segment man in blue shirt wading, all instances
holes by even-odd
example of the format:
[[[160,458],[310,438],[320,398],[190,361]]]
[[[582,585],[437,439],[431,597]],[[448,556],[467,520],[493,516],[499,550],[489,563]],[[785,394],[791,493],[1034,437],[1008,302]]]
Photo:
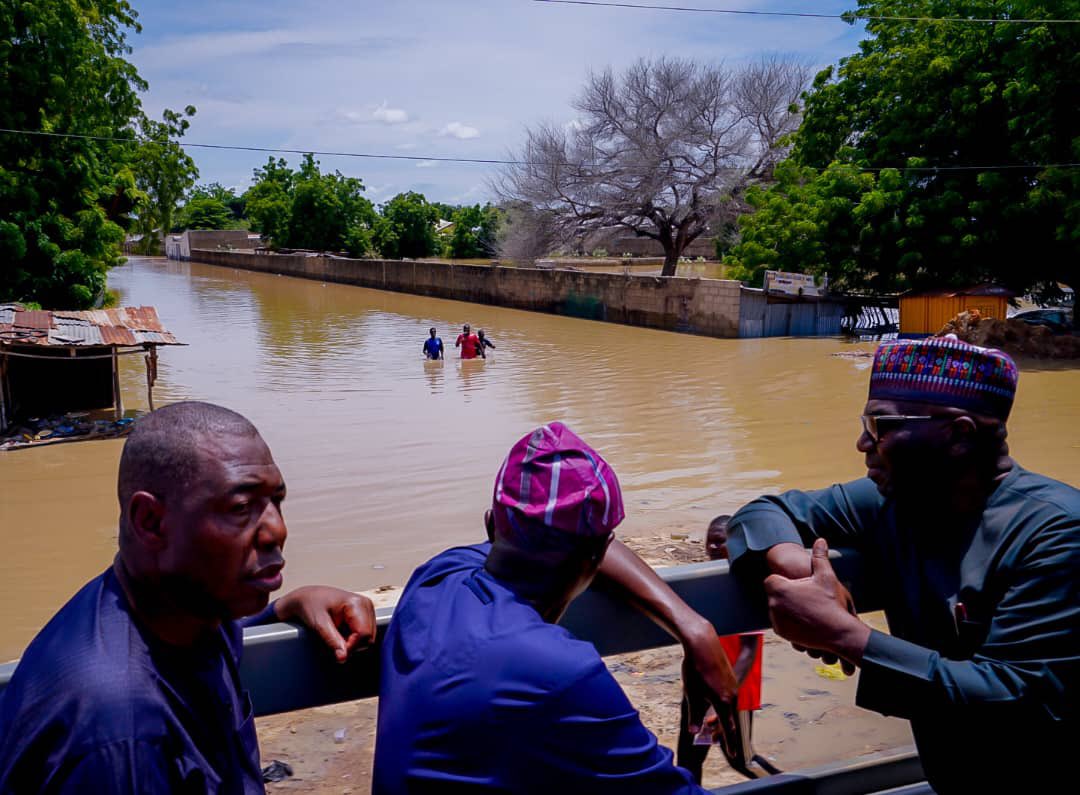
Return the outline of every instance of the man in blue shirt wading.
[[[0,793],[260,793],[264,792],[251,703],[238,678],[243,616],[254,616],[250,623],[297,619],[314,628],[343,662],[351,650],[374,640],[374,611],[368,599],[335,588],[303,587],[268,605],[270,593],[280,587],[286,529],[281,511],[286,486],[268,448],[252,424],[238,414],[212,404],[185,402],[162,408],[139,421],[124,447],[119,468],[119,552],[110,568],[84,586],[32,641],[0,699]]]
[[[563,425],[553,422],[525,436],[512,449],[496,479],[492,510],[486,518],[490,543],[447,550],[415,571],[396,609],[384,642],[373,787],[375,795],[460,792],[665,794],[703,792],[646,728],[594,648],[555,624],[571,601],[589,585],[605,558],[624,513],[619,483],[607,462]],[[623,547],[605,572],[646,604],[673,599],[674,593],[648,592],[656,578]],[[687,648],[699,669],[712,659],[720,701],[734,695],[734,677],[713,632],[710,651],[695,655],[692,642]],[[685,613],[653,616],[674,629],[688,620]]]
[[[869,709],[910,719],[928,782],[940,793],[1065,791],[1076,744],[1080,687],[1080,491],[1022,468],[1008,455],[1005,427],[1017,384],[1017,368],[1006,355],[947,338],[883,343],[875,356],[857,449],[864,455],[869,477],[825,489],[763,497],[740,509],[731,520],[728,545],[734,573],[763,577],[774,629],[782,636],[828,661],[861,668],[856,703]],[[865,566],[864,576],[882,598],[891,634],[874,631],[851,611],[850,597],[837,580],[827,558],[828,544],[858,548]]]
[[[430,337],[423,343],[423,352],[428,359],[433,360],[443,359],[444,355],[444,346],[442,340],[438,337],[436,327],[429,328]]]

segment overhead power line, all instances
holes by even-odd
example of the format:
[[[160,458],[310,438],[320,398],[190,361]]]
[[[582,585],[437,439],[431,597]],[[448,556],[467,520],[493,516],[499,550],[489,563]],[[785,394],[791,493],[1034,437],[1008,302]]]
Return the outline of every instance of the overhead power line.
[[[531,0],[539,3],[651,10],[765,17],[776,17],[830,19],[836,19],[850,22],[857,21],[936,22],[942,23],[999,24],[1021,24],[1025,25],[1048,24],[1080,24],[1080,19],[1035,19],[907,16],[879,15],[866,14],[855,11],[839,14],[817,12],[773,11],[645,4],[621,2],[604,2],[600,0]]]
[[[211,144],[182,141],[168,141],[181,147],[215,150],[252,152],[274,154],[309,154],[318,156],[432,162],[498,165],[523,165],[546,166],[550,163],[491,158],[464,158],[456,157],[332,151],[240,145]],[[1062,169],[1080,169],[1080,162],[1074,163],[1034,164],[948,165],[938,166],[855,166],[858,170],[866,172],[879,172],[892,169],[911,172],[992,171]],[[146,139],[116,137],[5,128],[0,128],[0,134],[39,136],[53,138],[87,140],[118,143],[147,143]],[[743,167],[731,166],[722,170],[741,171]]]

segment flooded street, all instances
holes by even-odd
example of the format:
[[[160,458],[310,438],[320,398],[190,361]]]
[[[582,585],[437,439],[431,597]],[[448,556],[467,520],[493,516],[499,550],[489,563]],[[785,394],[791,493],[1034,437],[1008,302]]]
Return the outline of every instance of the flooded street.
[[[610,460],[625,488],[628,517],[620,532],[639,536],[674,527],[700,528],[716,513],[729,512],[761,492],[825,484],[862,475],[861,458],[854,449],[870,360],[831,355],[873,350],[873,344],[826,339],[718,340],[156,259],[133,259],[109,275],[122,305],[155,305],[164,325],[189,346],[161,350],[157,403],[196,398],[222,403],[252,418],[268,441],[289,485],[286,588],[317,581],[357,589],[402,583],[417,564],[449,544],[478,542],[495,472],[511,442],[533,426],[549,420],[564,420]],[[75,443],[0,454],[0,520],[6,552],[0,565],[0,658],[11,659],[77,587],[109,565],[116,543],[116,466],[123,441]],[[1074,484],[1080,481],[1080,369],[1023,368],[1009,436],[1013,453],[1024,466]],[[465,321],[485,330],[498,347],[488,361],[427,363],[419,353],[429,326],[436,325],[453,358],[453,341]],[[141,357],[128,357],[123,374],[125,407],[146,407]]]

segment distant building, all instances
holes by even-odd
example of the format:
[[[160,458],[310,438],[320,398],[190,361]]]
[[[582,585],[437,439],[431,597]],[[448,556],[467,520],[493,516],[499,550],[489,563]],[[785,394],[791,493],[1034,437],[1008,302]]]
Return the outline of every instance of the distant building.
[[[926,336],[935,334],[943,328],[946,323],[962,312],[976,310],[984,318],[990,317],[1002,319],[1007,318],[1008,302],[1016,294],[1006,288],[991,284],[983,284],[961,289],[943,288],[932,290],[914,291],[901,295],[899,301],[900,336]]]

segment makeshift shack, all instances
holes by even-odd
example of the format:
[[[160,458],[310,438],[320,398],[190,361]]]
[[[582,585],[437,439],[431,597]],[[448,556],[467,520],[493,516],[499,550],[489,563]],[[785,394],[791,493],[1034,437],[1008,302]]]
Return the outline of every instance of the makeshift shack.
[[[980,317],[1003,319],[1007,317],[1008,301],[1016,295],[1006,288],[990,284],[983,284],[963,289],[947,288],[905,293],[899,297],[899,331],[901,336],[928,336],[936,333],[947,323],[962,312],[977,312]]]
[[[32,310],[18,304],[0,305],[0,430],[30,418],[99,410],[112,410],[117,421],[123,416],[124,410],[120,384],[119,357],[140,354],[144,357],[149,408],[153,410],[153,385],[157,377],[157,346],[182,344],[163,328],[153,307],[135,307],[81,311]]]

